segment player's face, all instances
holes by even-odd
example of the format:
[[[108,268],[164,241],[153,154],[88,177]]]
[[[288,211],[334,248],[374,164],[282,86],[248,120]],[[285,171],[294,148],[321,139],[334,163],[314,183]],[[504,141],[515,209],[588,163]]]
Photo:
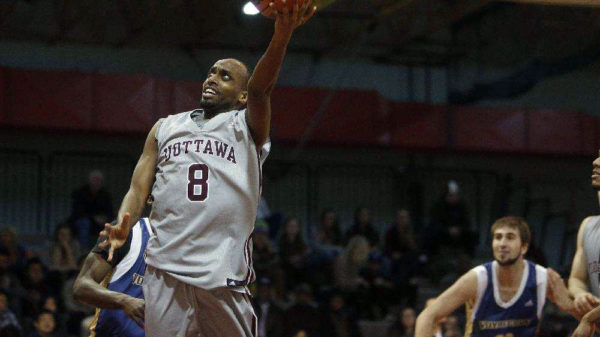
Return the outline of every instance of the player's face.
[[[247,71],[243,64],[236,60],[230,59],[218,60],[210,69],[203,84],[202,96],[200,106],[205,109],[221,111],[227,111],[236,108],[240,108],[245,105],[247,97],[247,91],[245,90],[247,78]]]
[[[592,177],[591,175],[592,183],[592,187],[598,190],[600,190],[600,150],[599,152],[599,157],[594,160],[592,164],[593,168]]]
[[[523,244],[521,240],[520,234],[518,229],[505,226],[497,229],[493,234],[493,238],[492,247],[495,260],[501,265],[512,265],[523,257],[527,250],[527,245]]]

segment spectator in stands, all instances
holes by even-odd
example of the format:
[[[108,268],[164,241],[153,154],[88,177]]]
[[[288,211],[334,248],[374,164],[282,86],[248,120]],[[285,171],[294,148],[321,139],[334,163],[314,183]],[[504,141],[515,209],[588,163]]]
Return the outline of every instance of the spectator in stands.
[[[23,315],[29,318],[41,308],[43,304],[43,299],[51,294],[51,290],[46,281],[44,266],[39,258],[31,258],[27,263],[22,281],[22,285],[24,289],[23,308]]]
[[[361,277],[366,281],[366,293],[368,299],[363,306],[365,308],[362,310],[363,318],[373,320],[383,319],[387,312],[388,306],[390,305],[396,291],[393,284],[386,273],[384,273],[382,266],[383,262],[383,258],[382,254],[376,251],[372,251],[369,255],[367,264],[360,272]]]
[[[324,336],[321,333],[321,319],[317,305],[313,302],[312,295],[312,290],[308,284],[303,283],[297,286],[295,290],[295,303],[284,312],[283,336],[285,337],[296,336],[299,332],[304,331],[305,335],[309,337],[317,337]]]
[[[335,274],[336,286],[340,289],[346,292],[354,292],[360,287],[366,287],[368,284],[364,278],[360,274],[361,269],[366,265],[370,251],[369,241],[362,236],[354,236],[349,242],[343,252],[337,258],[335,264]]]
[[[4,248],[0,248],[0,289],[12,295],[8,306],[12,309],[14,313],[20,316],[21,312],[21,303],[19,294],[21,294],[21,285],[16,273],[9,268],[9,263],[10,255],[8,251]]]
[[[31,333],[28,337],[61,337],[64,336],[56,332],[55,333],[56,326],[56,322],[54,314],[51,311],[43,310],[36,315],[34,322],[35,331]]]
[[[322,316],[324,320],[323,325],[323,336],[330,337],[360,337],[360,331],[357,323],[358,319],[355,312],[351,308],[346,305],[345,300],[341,293],[334,293],[330,298]]]
[[[451,315],[453,316],[448,316],[443,323],[443,336],[446,337],[458,337],[463,335],[461,331],[461,325],[457,316]]]
[[[257,290],[256,294],[253,298],[254,305],[258,319],[258,337],[282,337],[283,331],[283,323],[284,311],[274,302],[274,289],[272,288],[270,279],[262,277],[258,282]]]
[[[268,224],[264,221],[260,220],[255,223],[255,227],[253,237],[253,266],[257,276],[273,279],[273,278],[280,277],[279,257],[275,248],[269,238],[269,229]]]
[[[8,304],[8,294],[4,291],[0,289],[0,331],[8,327],[12,326],[16,328],[20,331],[21,329],[20,325],[14,313],[9,309]]]
[[[93,314],[95,309],[92,307],[83,303],[73,299],[73,286],[77,276],[77,273],[72,273],[64,283],[61,292],[61,300],[65,308],[68,315],[67,326],[67,330],[70,335],[78,335],[81,321],[86,317]],[[85,254],[78,259],[77,270],[80,270],[86,257]],[[85,333],[89,333],[89,330],[86,325]]]
[[[342,235],[338,219],[336,213],[331,209],[326,209],[321,213],[319,227],[314,239],[315,242],[320,245],[335,246],[340,246],[343,244],[342,239]]]
[[[395,221],[388,230],[385,237],[385,254],[391,259],[390,274],[391,279],[394,283],[396,290],[392,296],[397,303],[404,300],[408,306],[415,306],[417,297],[417,288],[418,282],[417,278],[420,271],[420,264],[418,254],[416,241],[411,223],[410,213],[405,209],[401,209],[397,211]]]
[[[346,238],[345,242],[349,242],[352,237],[359,235],[365,237],[369,242],[372,247],[376,247],[379,242],[379,233],[373,226],[370,221],[370,214],[369,209],[365,208],[359,208],[355,210],[354,217],[354,225],[350,228],[346,234]]]
[[[72,236],[71,228],[66,224],[59,224],[55,230],[54,236],[51,249],[51,260],[50,269],[65,273],[77,270],[76,260],[81,256],[81,250],[79,244]]]
[[[73,191],[72,196],[73,202],[71,219],[74,230],[79,240],[81,247],[86,250],[93,245],[97,233],[103,229],[105,223],[111,220],[114,216],[111,196],[108,191],[104,188],[104,177],[101,171],[94,169],[89,175],[87,184]]]
[[[15,272],[21,272],[25,266],[28,259],[34,256],[33,252],[27,249],[27,247],[18,241],[17,231],[12,227],[4,227],[0,232],[0,250],[4,250],[8,252],[9,256],[9,269]]]
[[[412,337],[414,336],[416,321],[416,313],[414,309],[410,307],[406,307],[400,311],[399,317],[397,317],[395,321],[388,331],[387,337]]]
[[[286,279],[286,285],[287,289],[292,289],[296,285],[307,280],[307,267],[308,247],[303,238],[300,224],[296,218],[289,218],[284,224],[283,230],[279,242],[279,253],[281,261],[281,265]]]
[[[471,230],[471,226],[470,219],[466,205],[461,196],[459,186],[456,181],[451,180],[447,184],[444,192],[441,198],[434,204],[431,212],[432,222],[432,227],[437,235],[432,244],[438,244],[454,250],[458,249],[472,256],[476,247],[477,243],[476,235]]]

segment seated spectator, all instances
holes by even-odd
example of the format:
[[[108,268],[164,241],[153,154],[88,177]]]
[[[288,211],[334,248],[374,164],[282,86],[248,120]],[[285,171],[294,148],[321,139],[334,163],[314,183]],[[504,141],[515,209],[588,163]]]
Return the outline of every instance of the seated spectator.
[[[16,272],[12,271],[9,267],[9,255],[8,251],[3,248],[0,248],[0,289],[12,295],[10,301],[8,305],[17,316],[20,316],[22,310],[22,306],[20,294],[22,293],[22,289],[18,278]]]
[[[282,337],[283,331],[283,319],[284,311],[274,302],[274,290],[271,286],[271,281],[267,278],[261,278],[258,282],[257,290],[256,294],[253,298],[254,306],[256,309],[256,314],[258,318],[258,337]]]
[[[356,291],[360,286],[367,287],[367,282],[360,274],[361,269],[366,265],[370,251],[370,246],[368,240],[362,236],[354,236],[349,242],[344,250],[337,258],[335,262],[335,283],[338,288],[346,292],[351,292]]]
[[[342,234],[340,228],[338,219],[336,213],[331,209],[326,209],[321,213],[319,227],[314,239],[317,244],[324,246],[340,246],[343,244],[342,239]]]
[[[77,236],[81,247],[87,251],[94,243],[96,236],[104,227],[105,223],[114,218],[111,196],[108,191],[104,188],[104,177],[101,171],[95,170],[89,173],[88,179],[88,183],[73,191],[72,196],[72,213],[70,217],[70,221],[73,226],[74,232]]]
[[[365,237],[369,242],[372,247],[376,247],[379,242],[379,233],[373,226],[370,221],[370,214],[368,208],[359,208],[355,211],[354,218],[354,223],[352,227],[347,231],[345,242],[349,242],[352,237],[359,235]]]
[[[94,313],[95,308],[74,300],[72,289],[78,273],[73,273],[64,283],[61,292],[61,300],[65,308],[68,315],[67,328],[69,335],[78,335],[81,323],[84,318]],[[77,270],[80,270],[86,257],[85,255],[79,258]],[[86,325],[85,333],[89,335],[89,330]]]
[[[23,315],[32,319],[31,315],[35,314],[43,304],[42,300],[51,294],[51,290],[46,282],[44,266],[39,258],[32,258],[27,263],[22,281],[22,285],[24,290],[23,307]]]
[[[66,273],[70,271],[77,271],[77,259],[80,257],[81,251],[79,244],[72,236],[71,229],[67,224],[61,224],[56,227],[51,249],[51,258],[50,269]]]
[[[446,337],[458,337],[463,335],[461,331],[461,325],[457,316],[448,316],[445,320],[442,325],[443,329],[443,336]]]
[[[358,325],[358,319],[355,312],[351,308],[346,305],[345,300],[341,293],[334,293],[330,298],[322,316],[324,320],[323,325],[323,336],[330,337],[359,337],[360,333]]]
[[[283,336],[286,337],[295,336],[302,331],[309,337],[317,337],[322,336],[321,331],[321,318],[319,314],[318,307],[313,301],[312,296],[312,290],[308,284],[301,284],[295,288],[295,303],[285,311],[283,322]]]
[[[385,253],[391,259],[390,276],[396,290],[392,296],[393,300],[397,303],[405,302],[405,305],[414,307],[417,299],[417,293],[418,277],[421,267],[418,257],[417,246],[411,224],[410,213],[405,209],[400,209],[397,212],[395,221],[386,233],[385,242]]]
[[[11,326],[15,328],[19,331],[22,329],[14,313],[9,309],[8,304],[8,295],[4,291],[0,289],[0,331]],[[4,337],[4,334],[0,335]]]
[[[413,253],[417,251],[417,244],[414,235],[409,212],[405,209],[401,209],[396,212],[396,218],[394,222],[387,231],[385,237],[385,244],[384,251],[392,260],[399,260],[407,253]]]
[[[60,337],[64,336],[54,331],[56,328],[56,323],[54,315],[51,311],[43,310],[36,315],[34,322],[35,331],[28,335],[28,337]]]
[[[379,252],[373,251],[369,254],[368,261],[366,267],[361,270],[360,275],[366,282],[366,290],[367,300],[362,306],[361,310],[363,319],[376,320],[383,319],[387,312],[388,307],[396,292],[394,289],[394,285],[389,279],[382,269],[383,257]]]
[[[28,259],[34,256],[33,252],[28,249],[25,245],[19,242],[16,230],[11,227],[4,227],[0,232],[0,250],[4,250],[9,253],[8,257],[9,269],[13,271],[18,273],[22,271],[26,264]]]
[[[416,313],[414,309],[410,307],[403,308],[393,324],[388,331],[387,337],[413,337],[415,332],[416,318]]]
[[[279,253],[281,264],[286,280],[286,289],[292,289],[297,284],[304,282],[307,278],[307,264],[308,248],[302,236],[301,226],[296,218],[290,218],[284,223],[283,232],[279,241]]]
[[[449,181],[442,196],[433,206],[431,211],[432,223],[432,232],[435,236],[431,242],[431,245],[440,245],[445,247],[454,251],[461,251],[473,257],[477,242],[476,234],[471,231],[471,223],[466,204],[463,200],[460,191],[459,185],[454,181]],[[436,247],[430,245],[430,250],[435,250]]]

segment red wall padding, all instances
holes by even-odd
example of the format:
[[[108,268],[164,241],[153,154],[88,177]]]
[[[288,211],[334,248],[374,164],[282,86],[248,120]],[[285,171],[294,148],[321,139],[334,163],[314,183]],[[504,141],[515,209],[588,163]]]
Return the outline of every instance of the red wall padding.
[[[408,103],[394,102],[390,104],[389,121],[390,144],[394,146],[403,147],[429,148],[431,149],[446,147],[448,136],[446,107],[438,105],[419,103]]]
[[[145,76],[137,75],[101,74],[97,74],[94,80],[95,87],[94,104],[94,112],[97,123],[96,126],[99,130],[146,132],[151,128],[155,121],[155,113],[154,113],[156,97],[155,92],[155,81]]]
[[[6,78],[9,82],[6,94],[8,101],[8,121],[9,125],[42,128],[60,128],[82,130],[89,130],[92,126],[92,74],[70,71],[30,71],[10,69],[5,72]]]
[[[295,142],[301,141],[320,108],[324,111],[308,141],[321,144],[376,146],[389,146],[405,148],[475,150],[480,151],[583,155],[594,154],[600,146],[600,119],[580,112],[545,110],[447,106],[422,103],[395,102],[384,99],[375,91],[353,90],[341,90],[334,92],[331,101],[321,108],[331,91],[327,89],[301,88],[277,88],[272,95],[272,133],[274,139]],[[9,127],[59,129],[146,134],[158,118],[196,108],[201,97],[202,81],[176,81],[137,75],[85,73],[74,71],[40,71],[0,68],[0,126]]]
[[[527,147],[526,136],[526,116],[525,111],[517,109],[492,109],[480,107],[461,107],[452,109],[454,145],[459,149],[480,150],[507,151],[526,151]]]

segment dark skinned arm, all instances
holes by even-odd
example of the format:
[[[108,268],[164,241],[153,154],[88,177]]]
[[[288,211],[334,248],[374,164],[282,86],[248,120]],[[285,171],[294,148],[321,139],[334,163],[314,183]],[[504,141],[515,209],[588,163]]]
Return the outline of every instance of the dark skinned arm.
[[[135,321],[138,325],[143,326],[144,310],[144,300],[132,297],[125,294],[109,290],[100,284],[113,269],[111,265],[98,254],[90,252],[86,258],[82,267],[74,283],[73,290],[73,298],[78,301],[94,306],[105,309],[118,309],[123,310],[128,317]]]

